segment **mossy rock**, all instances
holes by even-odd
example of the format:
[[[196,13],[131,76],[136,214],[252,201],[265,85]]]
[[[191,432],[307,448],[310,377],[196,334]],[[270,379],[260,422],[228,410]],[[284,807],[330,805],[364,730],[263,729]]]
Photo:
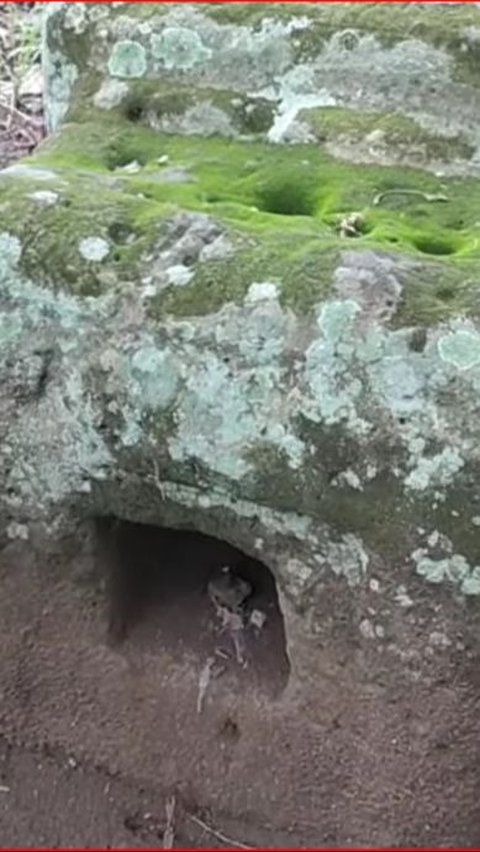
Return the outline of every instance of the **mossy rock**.
[[[47,16],[44,42],[50,136],[27,162],[0,174],[0,352],[8,411],[0,416],[0,459],[6,482],[5,517],[42,517],[111,514],[141,522],[178,523],[182,512],[200,529],[216,533],[269,563],[294,611],[315,615],[325,582],[344,584],[345,596],[367,593],[372,568],[389,591],[407,583],[413,596],[436,612],[434,587],[444,584],[446,620],[456,625],[451,602],[480,593],[475,545],[480,514],[475,491],[479,444],[477,402],[480,385],[480,185],[478,167],[480,100],[471,64],[475,48],[475,13],[469,8],[400,4],[126,4],[59,4]],[[401,645],[401,630],[392,616],[392,631]]]

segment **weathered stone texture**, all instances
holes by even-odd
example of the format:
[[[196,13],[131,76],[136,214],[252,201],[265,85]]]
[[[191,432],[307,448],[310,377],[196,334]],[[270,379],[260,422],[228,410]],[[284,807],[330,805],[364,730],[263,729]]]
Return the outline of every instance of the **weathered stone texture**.
[[[460,653],[478,631],[478,618],[467,602],[480,594],[480,495],[478,491],[480,359],[479,297],[480,247],[479,202],[480,99],[477,75],[480,23],[477,5],[385,4],[64,4],[51,5],[44,36],[48,120],[52,135],[30,161],[0,174],[0,302],[2,529],[4,539],[39,523],[56,535],[78,520],[109,512],[136,521],[190,527],[221,537],[266,562],[275,574],[282,598],[294,672],[313,675],[324,643],[337,641],[364,650],[349,661],[372,680],[386,671],[414,679],[427,678],[432,654]]]

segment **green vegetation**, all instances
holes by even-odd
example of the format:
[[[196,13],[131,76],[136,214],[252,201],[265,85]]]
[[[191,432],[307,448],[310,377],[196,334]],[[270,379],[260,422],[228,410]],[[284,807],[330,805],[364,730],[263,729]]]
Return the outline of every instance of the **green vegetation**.
[[[225,300],[242,298],[252,281],[272,279],[280,282],[282,301],[298,311],[307,311],[331,289],[334,268],[341,249],[370,247],[404,255],[421,262],[421,280],[414,262],[399,314],[405,319],[431,323],[461,310],[477,311],[477,284],[480,261],[480,182],[472,179],[443,180],[417,169],[357,165],[338,162],[321,149],[308,146],[276,146],[265,143],[231,141],[219,138],[177,137],[158,133],[111,115],[98,114],[83,125],[68,125],[38,150],[31,164],[55,169],[66,183],[59,204],[46,208],[39,220],[37,206],[7,185],[0,195],[4,220],[27,244],[22,259],[32,273],[60,286],[94,294],[111,285],[110,266],[116,280],[138,280],[138,264],[164,234],[164,221],[180,208],[209,214],[223,224],[237,250],[233,256],[197,265],[194,277],[186,288],[167,288],[150,305],[155,317],[167,310],[183,314],[202,313],[220,307]],[[78,239],[91,234],[107,238],[113,247],[104,264],[78,268]],[[356,239],[339,235],[339,222],[355,211],[363,222]],[[170,167],[184,168],[192,180],[182,183],[162,181],[162,173]],[[134,161],[140,165],[131,173],[123,168]]]
[[[319,142],[328,142],[333,144],[347,140],[353,144],[363,141],[374,131],[382,132],[382,144],[398,156],[410,156],[412,160],[421,157],[424,162],[435,161],[451,162],[453,158],[469,160],[474,152],[474,147],[459,137],[441,137],[423,129],[414,120],[396,113],[367,112],[339,107],[322,107],[302,110],[298,117],[308,124]]]

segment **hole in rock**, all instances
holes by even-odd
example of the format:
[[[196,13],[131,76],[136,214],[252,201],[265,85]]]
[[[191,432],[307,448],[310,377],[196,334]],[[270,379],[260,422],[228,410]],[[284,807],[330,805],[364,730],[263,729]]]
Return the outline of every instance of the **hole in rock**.
[[[220,673],[218,683],[232,680],[242,689],[249,685],[262,689],[273,696],[280,694],[288,683],[289,669],[284,625],[273,574],[265,564],[249,557],[226,542],[191,530],[180,530],[134,523],[109,518],[96,521],[97,540],[102,568],[107,576],[110,639],[129,649],[164,655],[166,665],[191,661],[197,669],[211,658],[215,661],[213,672]]]
[[[123,245],[129,242],[133,234],[131,229],[128,224],[120,221],[114,221],[109,224],[107,230],[108,235],[112,241],[118,245]]]
[[[453,242],[441,237],[429,236],[421,236],[416,238],[413,242],[416,248],[423,253],[434,255],[447,255],[454,254],[456,250],[456,247]]]
[[[315,182],[311,176],[299,175],[281,176],[274,180],[260,184],[257,189],[256,196],[257,205],[259,209],[269,213],[297,216],[309,216],[314,215],[317,203],[317,191]]]
[[[127,120],[133,123],[137,123],[141,121],[144,116],[144,103],[142,99],[134,96],[127,98],[123,105],[122,112]]]
[[[455,297],[455,290],[451,287],[441,287],[437,292],[437,296],[441,301],[448,302],[452,301]]]
[[[427,333],[425,328],[416,328],[412,333],[409,340],[409,346],[410,350],[416,352],[420,353],[424,351],[427,341]]]

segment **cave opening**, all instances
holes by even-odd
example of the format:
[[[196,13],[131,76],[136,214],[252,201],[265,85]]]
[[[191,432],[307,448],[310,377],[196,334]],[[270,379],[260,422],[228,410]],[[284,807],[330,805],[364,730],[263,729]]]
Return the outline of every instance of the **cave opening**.
[[[100,567],[106,579],[109,641],[116,646],[167,655],[173,661],[190,661],[197,666],[209,661],[215,671],[225,673],[242,689],[248,683],[273,696],[281,694],[287,684],[290,670],[283,617],[280,607],[274,575],[264,563],[248,556],[225,541],[190,529],[179,529],[128,522],[111,517],[96,519],[97,552],[100,556]]]

